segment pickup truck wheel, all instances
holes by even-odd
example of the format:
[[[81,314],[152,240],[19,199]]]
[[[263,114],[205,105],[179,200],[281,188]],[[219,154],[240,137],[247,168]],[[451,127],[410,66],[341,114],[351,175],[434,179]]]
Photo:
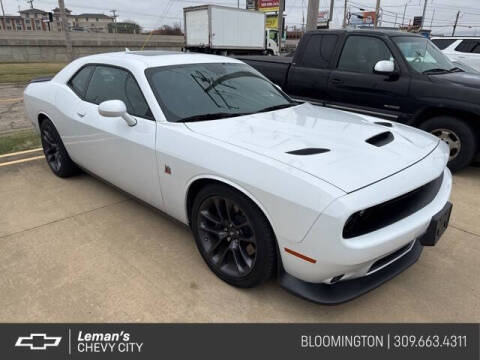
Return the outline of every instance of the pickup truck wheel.
[[[463,119],[446,116],[439,116],[427,120],[420,125],[420,128],[438,137],[449,145],[450,151],[450,156],[448,166],[452,172],[459,170],[469,165],[472,161],[475,155],[477,146],[477,141],[475,131]]]
[[[234,286],[246,288],[258,285],[270,278],[274,270],[275,256],[275,242],[273,233],[269,224],[264,215],[252,201],[242,194],[230,187],[219,184],[212,184],[203,188],[195,198],[192,211],[192,228],[198,248],[203,258],[209,267],[220,279]]]
[[[53,173],[58,176],[64,178],[72,176],[78,172],[78,168],[69,156],[59,135],[53,123],[49,119],[45,119],[41,124],[40,129],[41,141],[46,160]]]

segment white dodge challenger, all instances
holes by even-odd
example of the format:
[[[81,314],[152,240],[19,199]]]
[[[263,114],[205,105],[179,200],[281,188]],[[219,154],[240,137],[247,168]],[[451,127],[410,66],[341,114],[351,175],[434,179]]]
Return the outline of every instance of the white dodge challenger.
[[[257,71],[235,59],[199,54],[127,51],[83,57],[72,62],[51,79],[39,79],[29,84],[24,93],[26,113],[40,134],[47,162],[56,176],[68,177],[83,169],[190,226],[200,253],[211,270],[221,279],[234,286],[254,287],[275,275],[282,286],[300,296],[319,303],[332,304],[347,301],[376,287],[410,266],[419,258],[424,246],[434,245],[447,227],[452,206],[448,201],[453,181],[446,165],[449,155],[448,146],[437,138],[417,129],[371,117],[295,102]]]

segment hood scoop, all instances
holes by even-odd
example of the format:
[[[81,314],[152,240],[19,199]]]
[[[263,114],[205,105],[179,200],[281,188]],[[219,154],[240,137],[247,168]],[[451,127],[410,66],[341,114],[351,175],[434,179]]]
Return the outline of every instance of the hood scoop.
[[[376,135],[365,140],[368,143],[375,146],[380,147],[385,145],[393,141],[395,139],[394,138],[393,134],[389,131],[388,131]]]
[[[304,149],[300,149],[286,152],[288,154],[303,156],[308,155],[313,155],[328,152],[330,151],[330,149],[320,148],[302,148]]]

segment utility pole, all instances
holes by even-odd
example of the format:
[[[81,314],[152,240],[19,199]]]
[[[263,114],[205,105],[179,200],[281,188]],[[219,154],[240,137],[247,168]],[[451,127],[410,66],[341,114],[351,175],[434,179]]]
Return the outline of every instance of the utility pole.
[[[430,25],[430,29],[432,29],[433,22],[435,13],[435,9],[434,7],[433,12]]]
[[[428,1],[426,0],[424,0],[424,5],[423,9],[422,18],[420,29],[421,30],[423,29],[424,21],[426,12],[427,4]]]
[[[335,0],[331,0],[330,5],[329,17],[327,25],[327,28],[330,28],[330,22],[334,21],[333,20],[334,1]]]
[[[380,10],[380,0],[377,0],[376,3],[375,17],[374,22],[374,28],[376,29],[378,26],[378,22]]]
[[[405,4],[403,15],[402,22],[402,27],[404,26],[405,22],[404,23],[405,19],[406,11],[408,3],[407,1]]]
[[[455,22],[453,27],[452,36],[456,35],[455,34],[456,29],[460,13],[460,11],[457,12],[457,13]]]
[[[114,33],[117,33],[117,29],[116,20],[117,16],[116,14],[117,10],[115,9],[111,9],[113,10],[110,10],[113,15],[112,18],[113,16],[114,24]]]
[[[4,1],[0,0],[0,3],[3,17],[5,17],[4,7],[3,6],[3,2]]]
[[[397,23],[397,15],[399,14],[395,13],[395,18],[394,27],[396,27]]]
[[[34,8],[33,5],[33,0],[26,0],[26,2],[30,4],[30,8],[33,9]]]
[[[283,29],[283,14],[285,6],[285,0],[280,0],[279,2],[278,21],[278,43],[279,53],[280,53],[282,49]]]
[[[302,31],[304,34],[305,30],[305,21],[304,6],[304,0],[302,0]]]
[[[347,12],[348,0],[345,0],[344,7],[344,14],[342,28],[346,28],[347,24]]]
[[[316,29],[317,23],[318,14],[319,6],[319,0],[309,0],[308,3],[307,16],[307,20],[306,31],[311,31]]]
[[[64,0],[58,0],[58,1],[62,23],[62,31],[64,32],[67,52],[67,57],[69,61],[73,60],[72,42],[71,41],[67,17],[65,11],[65,7]]]

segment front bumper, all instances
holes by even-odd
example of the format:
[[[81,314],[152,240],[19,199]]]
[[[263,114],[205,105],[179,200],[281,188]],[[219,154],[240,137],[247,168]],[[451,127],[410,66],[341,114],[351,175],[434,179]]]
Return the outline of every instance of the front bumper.
[[[278,279],[280,285],[290,292],[305,299],[321,304],[332,305],[338,304],[349,301],[374,289],[399,274],[412,265],[418,260],[424,248],[417,239],[412,247],[410,251],[389,265],[367,276],[349,280],[341,281],[335,284],[313,283],[306,282],[294,277],[283,270],[283,268],[279,270]]]
[[[452,177],[445,165],[448,159],[445,155],[444,149],[439,148],[426,158],[412,166],[394,175],[362,189],[338,198],[323,210],[306,235],[300,242],[294,242],[278,237],[280,255],[283,267],[288,274],[305,282],[330,284],[335,277],[342,275],[341,282],[370,275],[372,267],[376,262],[419,238],[427,231],[433,216],[443,209],[449,198],[452,184]],[[439,177],[443,172],[443,180],[435,197],[426,205],[412,214],[378,230],[351,238],[344,238],[342,234],[344,225],[351,214],[405,194]],[[311,258],[310,262],[291,255],[290,250]]]

